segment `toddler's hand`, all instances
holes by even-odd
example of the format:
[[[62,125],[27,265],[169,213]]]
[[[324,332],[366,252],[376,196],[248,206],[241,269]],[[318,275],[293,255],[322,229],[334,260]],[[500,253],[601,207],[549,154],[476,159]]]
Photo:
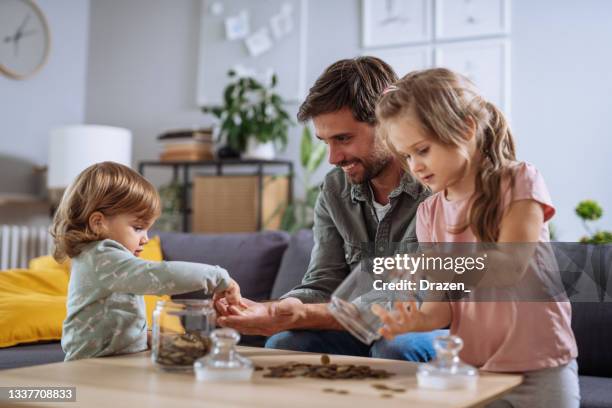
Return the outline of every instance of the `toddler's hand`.
[[[423,326],[424,314],[419,311],[415,300],[408,302],[395,302],[395,311],[389,312],[379,305],[375,304],[371,307],[372,312],[378,316],[385,325],[379,329],[379,333],[387,340],[391,340],[397,335],[414,331],[420,331]]]
[[[230,283],[224,291],[220,292],[214,294],[213,299],[215,303],[224,297],[229,305],[245,308],[248,306],[242,301],[239,284],[231,278]]]

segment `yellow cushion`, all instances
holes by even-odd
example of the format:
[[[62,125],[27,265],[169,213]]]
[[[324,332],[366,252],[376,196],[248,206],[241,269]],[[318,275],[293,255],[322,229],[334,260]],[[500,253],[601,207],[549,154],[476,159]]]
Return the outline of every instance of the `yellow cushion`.
[[[140,255],[140,258],[151,261],[163,261],[163,256],[161,246],[161,242],[159,236],[155,236],[149,240],[149,241],[144,247]],[[167,296],[145,295],[144,297],[146,308],[147,323],[149,328],[152,328],[152,314],[158,300],[168,300],[171,298]]]
[[[51,268],[56,269],[62,269],[68,272],[70,271],[71,264],[69,259],[60,264],[50,255],[46,255],[48,256],[43,256],[35,258],[30,261],[28,265],[29,269],[34,270],[46,270]]]
[[[49,340],[61,340],[62,325],[66,315],[66,299],[70,270],[70,262],[59,264],[50,256],[44,256],[32,260],[29,265],[30,269],[16,269],[4,271],[0,271],[0,347],[7,347],[22,343]],[[140,258],[153,261],[159,261],[163,259],[159,237],[154,237],[145,246]],[[152,312],[158,299],[169,299],[168,296],[154,296],[146,295],[145,300],[149,327],[151,327]]]
[[[60,268],[50,268],[46,270],[37,270],[17,269],[0,272],[0,347],[6,347],[21,343],[60,339],[62,331],[62,323],[66,315],[66,293],[68,282],[68,273]]]

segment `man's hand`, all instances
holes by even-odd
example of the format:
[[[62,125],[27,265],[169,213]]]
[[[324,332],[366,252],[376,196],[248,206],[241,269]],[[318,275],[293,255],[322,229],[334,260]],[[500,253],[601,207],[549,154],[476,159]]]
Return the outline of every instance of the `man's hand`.
[[[262,335],[269,336],[282,331],[294,328],[295,323],[305,314],[304,305],[298,298],[287,298],[279,301],[264,303],[259,303],[246,299],[242,299],[243,308],[239,306],[227,304],[226,299],[220,299],[215,303],[215,307],[221,316],[217,320],[220,326],[233,328],[243,334]]]

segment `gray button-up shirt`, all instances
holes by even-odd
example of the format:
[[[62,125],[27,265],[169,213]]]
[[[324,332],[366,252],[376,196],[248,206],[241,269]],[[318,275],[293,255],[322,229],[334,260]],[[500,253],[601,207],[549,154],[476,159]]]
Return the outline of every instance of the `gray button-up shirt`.
[[[315,207],[314,228],[314,244],[309,265],[301,284],[286,294],[282,298],[295,297],[306,303],[324,303],[329,301],[332,293],[356,266],[360,262],[364,245],[373,246],[376,253],[385,256],[390,243],[400,243],[417,242],[415,229],[417,206],[430,194],[407,174],[402,177],[400,184],[389,196],[391,206],[384,219],[379,222],[372,202],[373,198],[368,184],[350,184],[342,170],[337,167],[326,175]]]

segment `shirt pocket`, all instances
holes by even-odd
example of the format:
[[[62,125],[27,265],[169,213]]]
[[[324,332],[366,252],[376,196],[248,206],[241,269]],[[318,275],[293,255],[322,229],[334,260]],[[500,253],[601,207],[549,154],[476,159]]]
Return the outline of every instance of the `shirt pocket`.
[[[362,257],[362,249],[360,244],[354,244],[349,242],[345,242],[344,245],[345,260],[352,270],[354,266],[361,261]]]

